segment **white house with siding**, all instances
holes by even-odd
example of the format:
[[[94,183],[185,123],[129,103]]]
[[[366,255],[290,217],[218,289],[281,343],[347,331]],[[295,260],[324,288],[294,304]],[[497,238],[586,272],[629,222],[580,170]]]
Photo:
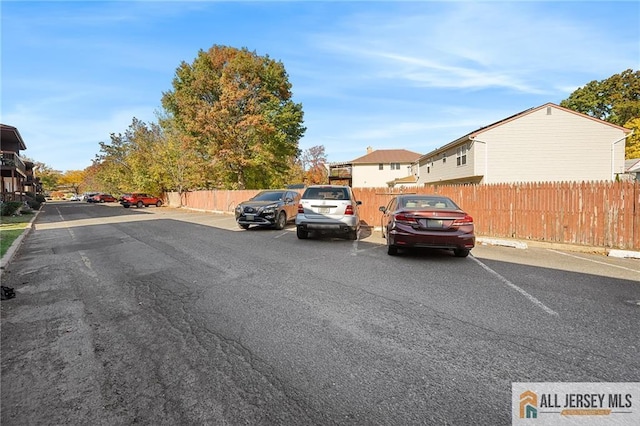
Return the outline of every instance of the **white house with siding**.
[[[549,103],[541,106],[527,110],[482,128],[478,129],[420,157],[418,161],[419,173],[418,185],[444,183],[497,183],[563,181],[591,181],[612,180],[625,171],[625,139],[631,134],[631,130]]]
[[[355,188],[375,188],[393,186],[415,186],[417,170],[415,166],[421,154],[403,149],[392,149],[374,150],[368,146],[366,155],[344,163],[334,163],[329,166],[329,183],[348,184]],[[404,178],[408,179],[399,182],[396,180]]]

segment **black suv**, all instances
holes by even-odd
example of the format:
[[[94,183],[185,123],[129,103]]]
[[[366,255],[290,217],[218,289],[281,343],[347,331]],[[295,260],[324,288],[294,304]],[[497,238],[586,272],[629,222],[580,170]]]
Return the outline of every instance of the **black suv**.
[[[241,228],[247,229],[252,225],[270,227],[274,227],[277,229],[282,229],[286,226],[287,222],[295,220],[300,195],[298,192],[289,190],[267,190],[259,193],[249,200],[241,203],[236,207],[235,212],[236,221]]]

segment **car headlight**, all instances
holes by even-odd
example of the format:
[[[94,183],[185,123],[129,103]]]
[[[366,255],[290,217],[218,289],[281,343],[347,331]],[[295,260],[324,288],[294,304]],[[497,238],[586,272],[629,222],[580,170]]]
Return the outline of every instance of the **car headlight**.
[[[261,210],[263,213],[270,214],[274,213],[277,206],[278,205],[274,204],[272,205],[264,206]]]
[[[238,205],[237,205],[235,209],[237,212],[241,212],[243,210],[243,206],[240,204]]]

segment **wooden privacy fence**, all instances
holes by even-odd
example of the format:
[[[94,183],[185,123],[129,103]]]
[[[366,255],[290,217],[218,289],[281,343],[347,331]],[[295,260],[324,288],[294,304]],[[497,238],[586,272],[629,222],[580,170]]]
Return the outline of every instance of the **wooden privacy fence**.
[[[640,246],[640,184],[636,182],[584,182],[578,183],[563,182],[559,183],[531,183],[476,185],[447,185],[405,188],[405,192],[425,194],[440,194],[451,198],[474,218],[477,234],[482,236],[511,238],[602,247],[638,250]],[[208,211],[232,212],[237,204],[256,194],[258,190],[231,191],[214,190],[189,192],[182,195],[182,204],[177,193],[167,193],[167,200],[170,206],[181,206]],[[387,188],[354,188],[357,199],[362,201],[361,217],[366,225],[378,228],[381,224],[381,214],[378,209],[388,203],[392,196],[400,191]]]

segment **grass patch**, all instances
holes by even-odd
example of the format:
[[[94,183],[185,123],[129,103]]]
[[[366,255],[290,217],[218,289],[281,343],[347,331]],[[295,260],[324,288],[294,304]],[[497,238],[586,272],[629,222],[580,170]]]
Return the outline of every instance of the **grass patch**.
[[[4,256],[15,240],[22,234],[33,217],[32,213],[20,216],[0,216],[0,257]]]

